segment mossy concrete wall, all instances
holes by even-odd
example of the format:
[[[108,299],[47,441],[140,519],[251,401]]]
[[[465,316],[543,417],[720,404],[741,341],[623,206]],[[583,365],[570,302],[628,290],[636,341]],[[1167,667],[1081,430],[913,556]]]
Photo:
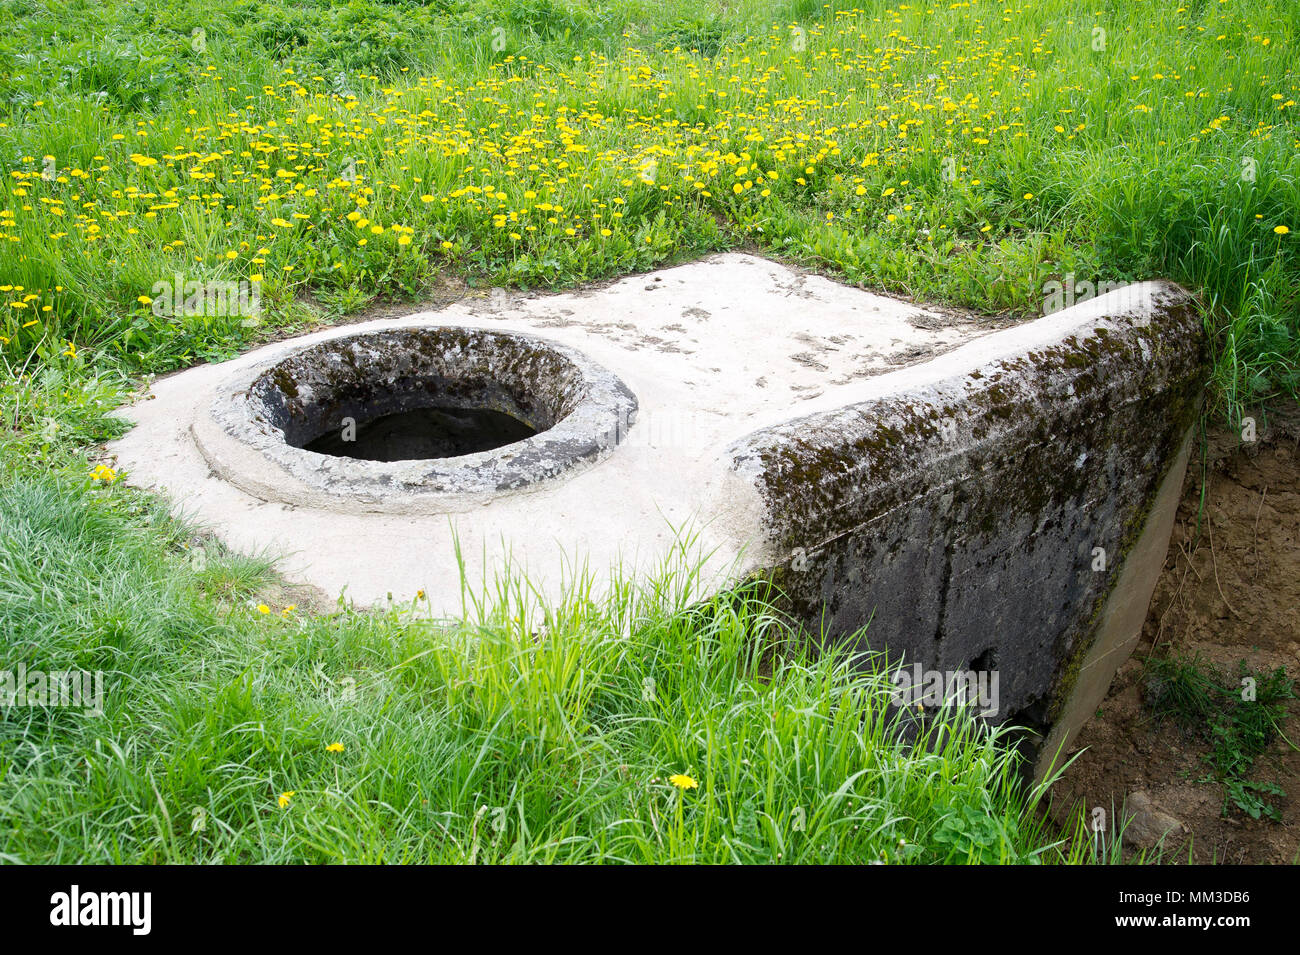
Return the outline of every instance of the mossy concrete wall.
[[[795,615],[825,640],[876,650],[931,671],[989,670],[999,675],[999,719],[1030,729],[1024,745],[1036,752],[1067,710],[1078,720],[1077,679],[1110,619],[1122,621],[1119,630],[1140,628],[1155,577],[1129,565],[1123,606],[1106,608],[1132,547],[1152,527],[1141,559],[1157,570],[1164,556],[1174,501],[1158,500],[1161,484],[1181,480],[1187,434],[1198,411],[1205,371],[1202,324],[1194,301],[1173,285],[1145,282],[1047,319],[1046,333],[948,377],[930,377],[887,394],[764,428],[731,445],[732,466],[752,483],[763,501],[769,542],[784,559],[771,568]],[[1124,654],[1110,652],[1105,665],[1094,666],[1080,694],[1103,693]],[[1129,636],[1111,629],[1108,649],[1133,648]]]

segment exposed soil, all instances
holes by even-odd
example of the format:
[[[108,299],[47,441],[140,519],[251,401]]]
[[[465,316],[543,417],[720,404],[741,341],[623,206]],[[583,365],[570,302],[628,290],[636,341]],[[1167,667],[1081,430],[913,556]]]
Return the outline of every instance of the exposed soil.
[[[1300,752],[1279,737],[1256,762],[1249,779],[1278,784],[1287,795],[1274,799],[1282,822],[1251,818],[1234,807],[1225,815],[1223,785],[1207,780],[1209,747],[1200,734],[1182,732],[1174,722],[1156,718],[1146,698],[1145,660],[1151,656],[1196,655],[1219,670],[1235,675],[1242,659],[1254,671],[1285,667],[1290,676],[1300,675],[1300,407],[1293,405],[1256,415],[1257,441],[1244,444],[1239,434],[1211,432],[1191,461],[1170,545],[1137,651],[1120,669],[1097,715],[1084,727],[1074,747],[1082,753],[1053,789],[1050,813],[1063,826],[1072,813],[1103,806],[1110,819],[1135,792],[1146,794],[1154,811],[1174,817],[1183,826],[1165,838],[1162,862],[1291,863],[1300,861]],[[1289,701],[1281,733],[1300,747],[1300,701]],[[1137,856],[1137,845],[1129,845],[1123,856]]]

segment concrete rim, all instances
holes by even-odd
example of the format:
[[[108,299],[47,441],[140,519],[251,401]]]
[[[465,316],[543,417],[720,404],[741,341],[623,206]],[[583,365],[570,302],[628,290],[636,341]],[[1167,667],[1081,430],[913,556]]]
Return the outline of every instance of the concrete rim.
[[[214,469],[228,481],[262,498],[296,504],[315,504],[324,498],[348,501],[370,509],[404,511],[423,503],[469,498],[486,501],[503,494],[524,490],[596,461],[622,441],[636,417],[637,397],[616,375],[577,350],[539,336],[449,324],[430,323],[328,338],[254,365],[223,381],[205,415],[201,410],[192,430],[197,444]],[[520,395],[529,394],[545,428],[530,438],[487,451],[455,457],[383,462],[330,456],[295,447],[286,432],[296,406],[330,397],[326,372],[346,367],[344,374],[374,374],[394,382],[473,375],[495,380]]]

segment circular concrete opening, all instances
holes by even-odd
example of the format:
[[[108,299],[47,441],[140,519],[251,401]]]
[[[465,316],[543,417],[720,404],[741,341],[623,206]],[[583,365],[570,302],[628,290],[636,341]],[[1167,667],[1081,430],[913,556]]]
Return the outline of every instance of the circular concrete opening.
[[[257,375],[249,389],[251,413],[281,430],[288,446],[331,456],[386,462],[447,458],[494,450],[549,430],[579,405],[589,391],[575,362],[552,347],[521,336],[443,328],[408,330],[334,341],[309,347]]]
[[[496,493],[523,488],[597,459],[621,440],[635,415],[636,398],[615,375],[574,350],[534,336],[462,327],[405,327],[327,339],[253,368],[222,386],[210,416],[219,429],[194,429],[201,448],[223,477],[240,486],[280,500],[320,503],[318,494],[402,508],[404,497]],[[287,472],[287,483],[265,468],[268,462]]]

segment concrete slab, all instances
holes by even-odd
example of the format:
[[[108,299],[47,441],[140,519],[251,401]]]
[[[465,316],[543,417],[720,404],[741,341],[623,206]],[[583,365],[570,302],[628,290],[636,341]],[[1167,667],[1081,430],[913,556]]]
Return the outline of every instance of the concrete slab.
[[[855,384],[940,355],[987,331],[972,318],[917,307],[747,255],[729,254],[613,283],[605,287],[555,295],[503,295],[401,318],[335,328],[257,349],[229,362],[199,366],[155,382],[148,399],[123,412],[137,426],[110,448],[132,483],[160,490],[238,550],[282,554],[285,575],[366,605],[426,593],[433,614],[460,612],[462,602],[452,540],[458,537],[470,580],[492,579],[509,558],[546,594],[558,595],[562,565],[603,569],[621,561],[631,570],[653,566],[669,554],[679,526],[694,524],[702,552],[712,552],[711,573],[725,576],[756,543],[757,505],[752,492],[728,472],[722,453],[728,443],[755,429],[844,394]],[[490,500],[466,494],[365,504],[306,492],[284,468],[250,450],[242,466],[254,493],[232,484],[195,445],[194,431],[213,436],[211,410],[223,382],[319,342],[391,329],[454,326],[526,333],[578,350],[622,379],[637,397],[636,423],[613,453],[590,469]]]

